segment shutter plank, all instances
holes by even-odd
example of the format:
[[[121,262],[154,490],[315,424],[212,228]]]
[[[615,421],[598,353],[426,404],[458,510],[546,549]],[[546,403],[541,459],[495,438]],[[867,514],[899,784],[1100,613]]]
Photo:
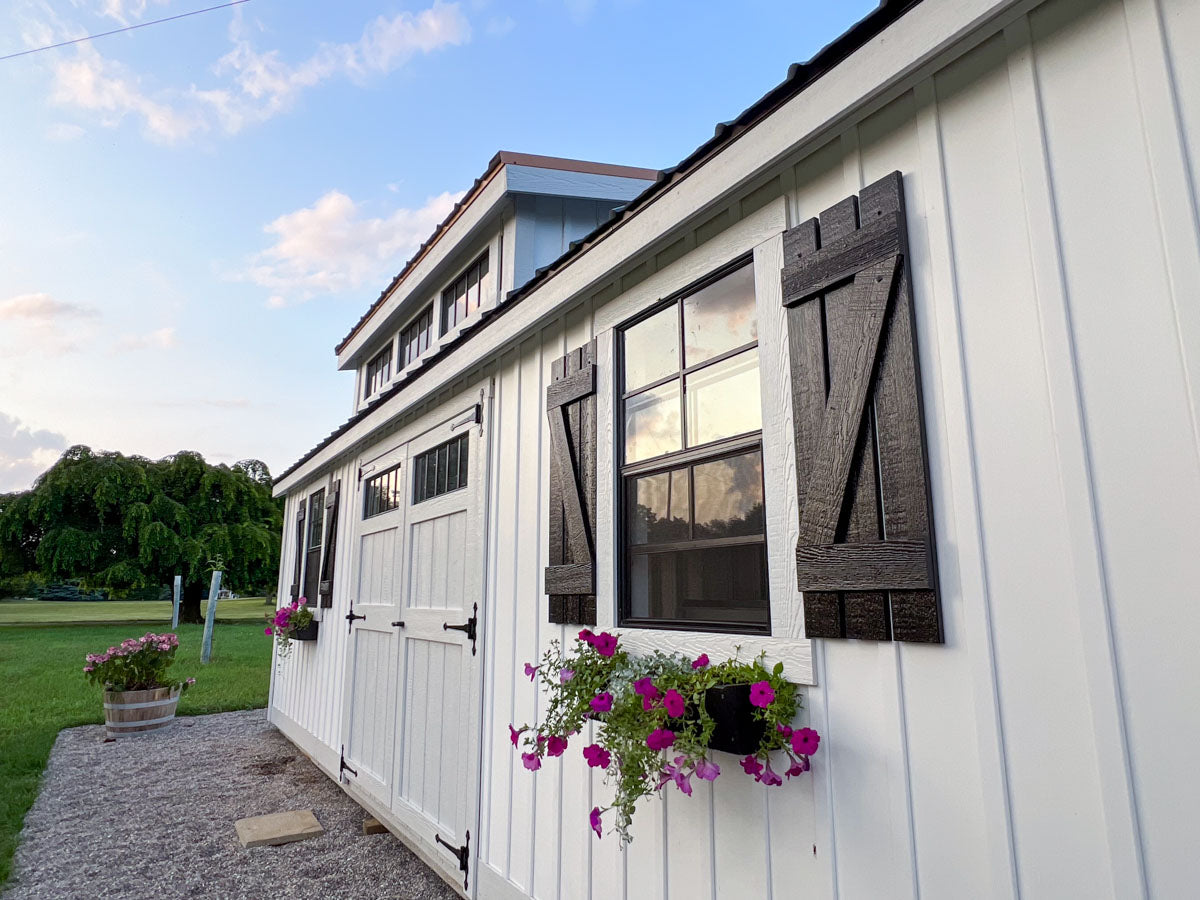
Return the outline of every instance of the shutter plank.
[[[332,608],[333,602],[332,595],[336,561],[336,545],[340,499],[340,479],[336,479],[332,485],[325,506],[325,534],[323,544],[323,557],[321,567],[321,578],[318,589],[318,604],[320,608]]]
[[[875,541],[860,543],[844,543],[819,546],[802,546],[797,549],[798,587],[802,590],[853,590],[874,592],[903,588],[926,589],[930,587],[926,545],[920,541]]]
[[[300,596],[303,558],[305,546],[304,528],[307,499],[302,497],[297,514],[296,535],[296,550],[293,581],[290,592],[292,601],[297,601]]]

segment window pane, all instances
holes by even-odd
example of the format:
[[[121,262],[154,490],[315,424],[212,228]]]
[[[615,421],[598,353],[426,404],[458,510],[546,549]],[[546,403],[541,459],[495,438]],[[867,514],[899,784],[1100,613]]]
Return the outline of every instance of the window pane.
[[[679,385],[677,380],[628,398],[625,402],[625,457],[627,462],[645,459],[681,449]]]
[[[308,519],[309,523],[308,548],[312,549],[318,547],[322,544],[323,534],[324,504],[324,489],[320,489],[309,497]]]
[[[695,539],[741,536],[765,533],[761,451],[754,452],[704,463],[693,467],[695,497]]]
[[[757,340],[757,327],[753,267],[748,265],[683,300],[685,355],[685,366],[690,367],[719,354]]]
[[[670,472],[665,472],[633,479],[631,483],[631,495],[629,529],[629,541],[633,544],[659,543],[673,541],[688,540],[690,536],[690,521],[688,481],[688,470],[684,468]]]
[[[632,553],[630,569],[630,614],[636,618],[656,618],[678,621],[699,621],[729,625],[734,629],[761,630],[769,625],[769,609],[765,578],[765,543],[755,543],[745,545],[658,553]]]
[[[630,391],[678,371],[679,367],[678,338],[678,304],[673,305],[624,331],[624,391]]]
[[[759,430],[761,426],[761,413],[757,349],[752,349],[733,357],[712,365],[686,376],[685,390],[687,401],[688,446],[693,447],[723,438]]]

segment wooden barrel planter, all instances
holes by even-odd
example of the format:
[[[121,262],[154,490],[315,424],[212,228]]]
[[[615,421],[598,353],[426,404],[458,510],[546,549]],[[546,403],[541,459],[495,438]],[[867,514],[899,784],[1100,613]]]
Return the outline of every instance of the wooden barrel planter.
[[[180,694],[180,685],[168,687],[136,691],[113,692],[105,691],[104,697],[105,724],[108,738],[117,738],[157,731],[170,725],[174,718]]]

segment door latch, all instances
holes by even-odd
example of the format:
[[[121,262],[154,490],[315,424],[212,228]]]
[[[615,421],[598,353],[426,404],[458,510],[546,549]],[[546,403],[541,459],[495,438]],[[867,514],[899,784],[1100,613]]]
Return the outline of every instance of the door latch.
[[[472,643],[472,655],[476,655],[477,627],[477,603],[473,605],[473,615],[467,622],[459,625],[450,625],[446,623],[443,624],[443,630],[456,630],[463,631]]]
[[[350,611],[345,617],[348,623],[348,634],[352,629],[354,620],[366,620],[366,615],[358,615],[354,613],[352,605]]]
[[[463,846],[455,847],[440,837],[440,834],[435,834],[435,838],[436,842],[447,848],[451,853],[457,857],[460,871],[464,872],[464,891],[468,886],[470,853],[469,849],[470,837],[469,830],[465,832],[466,841]]]
[[[399,628],[405,628],[405,621],[401,620],[391,622],[391,626]]]

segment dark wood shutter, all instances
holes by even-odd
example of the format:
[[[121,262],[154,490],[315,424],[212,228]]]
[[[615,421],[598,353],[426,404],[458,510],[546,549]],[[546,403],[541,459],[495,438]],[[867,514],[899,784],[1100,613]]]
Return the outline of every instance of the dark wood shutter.
[[[323,557],[321,567],[321,577],[318,590],[320,608],[330,608],[334,605],[332,596],[336,557],[336,545],[340,491],[340,479],[335,479],[326,498],[324,522],[325,532],[323,543]]]
[[[291,600],[295,601],[300,597],[303,559],[305,550],[306,538],[304,525],[306,513],[307,498],[302,498],[300,502],[296,520],[296,544],[293,582],[290,589]]]
[[[545,590],[549,597],[549,619],[552,623],[593,625],[596,621],[595,574],[596,490],[596,432],[595,341],[553,362],[546,400],[550,434],[549,565],[545,571]]]
[[[788,311],[800,524],[797,558],[798,588],[804,592],[805,633],[810,637],[942,642],[942,632],[901,174],[897,171],[789,231],[784,236],[783,301]]]

